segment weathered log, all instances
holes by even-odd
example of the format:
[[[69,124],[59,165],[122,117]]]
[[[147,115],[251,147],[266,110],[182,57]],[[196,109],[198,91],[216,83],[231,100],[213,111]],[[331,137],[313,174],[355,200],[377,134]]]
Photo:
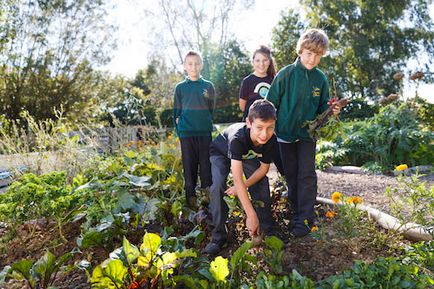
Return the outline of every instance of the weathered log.
[[[418,224],[414,223],[408,223],[402,224],[398,219],[379,210],[363,205],[357,205],[357,208],[367,212],[369,216],[373,218],[379,225],[385,229],[390,230],[395,230],[403,234],[406,239],[416,241],[429,241],[434,239],[429,233],[426,228]],[[344,205],[341,202],[336,204],[330,199],[325,198],[321,197],[317,197],[317,202],[322,204],[337,205]]]

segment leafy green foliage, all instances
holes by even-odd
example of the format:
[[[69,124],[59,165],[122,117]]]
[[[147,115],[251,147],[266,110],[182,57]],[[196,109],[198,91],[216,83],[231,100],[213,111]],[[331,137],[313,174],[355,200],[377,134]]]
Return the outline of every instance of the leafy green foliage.
[[[214,84],[216,90],[217,104],[216,108],[214,112],[213,121],[217,123],[223,123],[240,121],[242,114],[238,106],[238,98],[240,85],[243,78],[252,72],[251,62],[249,57],[238,42],[234,40],[231,40],[222,48],[217,47],[210,49],[208,53],[204,53],[204,57],[208,59],[208,63],[204,63],[204,77],[211,80]]]
[[[66,174],[63,172],[54,172],[38,176],[31,173],[25,174],[18,180],[11,185],[5,193],[0,195],[0,218],[5,221],[18,225],[34,219],[54,217],[61,218],[66,215],[71,210],[80,204],[80,200],[84,197],[80,192],[75,192],[71,191],[71,186],[66,185]]]
[[[406,103],[400,104],[391,104],[380,109],[379,113],[373,117],[362,121],[358,121],[347,123],[344,128],[347,138],[337,141],[338,146],[348,150],[345,158],[341,161],[345,164],[362,165],[368,162],[372,162],[384,170],[392,170],[396,164],[403,163],[414,165],[432,164],[434,161],[434,151],[432,147],[433,132],[419,120],[415,111]]]
[[[433,22],[429,15],[428,5],[430,1],[422,0],[394,1],[380,2],[373,0],[360,2],[343,0],[339,1],[305,0],[301,2],[306,13],[304,24],[298,13],[292,10],[283,15],[276,28],[273,32],[273,46],[276,58],[280,66],[293,63],[294,57],[295,44],[305,27],[323,27],[330,39],[330,57],[325,57],[319,66],[323,69],[330,78],[334,78],[341,93],[351,98],[358,97],[375,99],[382,95],[387,95],[392,92],[399,91],[400,83],[392,81],[391,76],[397,71],[403,70],[406,66],[409,59],[418,59],[420,55],[426,53],[432,61],[434,52],[434,27]],[[431,61],[421,61],[417,63],[426,71],[430,71]]]
[[[345,147],[341,147],[333,142],[323,141],[319,140],[321,141],[317,142],[315,158],[317,169],[324,170],[332,166],[340,161],[345,155],[349,151]]]
[[[338,276],[332,276],[321,282],[320,281],[321,288],[332,288],[336,289],[343,288],[360,288],[361,285],[364,288],[428,288],[427,286],[434,285],[434,280],[426,274],[420,273],[418,267],[414,265],[408,265],[404,264],[395,258],[379,258],[375,263],[368,264],[357,261],[351,270],[345,272]]]
[[[38,120],[55,119],[54,110],[63,108],[64,112],[72,119],[81,119],[87,117],[92,117],[97,110],[96,105],[104,96],[100,84],[102,73],[97,72],[92,68],[107,62],[109,50],[113,45],[110,34],[114,27],[105,21],[106,9],[103,1],[80,1],[76,2],[60,1],[2,1],[2,16],[0,20],[0,37],[1,41],[0,58],[1,65],[0,70],[0,114],[6,115],[8,119],[15,120],[20,119],[20,112],[25,109]]]
[[[418,174],[408,177],[400,174],[397,178],[400,187],[394,189],[387,187],[386,194],[391,202],[391,210],[396,217],[403,223],[413,222],[425,227],[432,236],[434,236],[434,186],[428,187],[426,183],[420,180],[420,176]]]
[[[62,266],[72,258],[72,253],[69,252],[59,257],[57,257],[48,250],[40,259],[35,262],[24,259],[13,264],[5,269],[5,279],[0,280],[0,286],[6,279],[25,280],[30,289],[38,288],[45,289],[50,288],[55,279],[58,272]]]

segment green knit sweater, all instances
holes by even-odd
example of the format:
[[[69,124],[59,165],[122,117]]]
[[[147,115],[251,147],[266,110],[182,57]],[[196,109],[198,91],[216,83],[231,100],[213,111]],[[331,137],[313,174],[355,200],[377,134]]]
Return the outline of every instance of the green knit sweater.
[[[207,136],[211,134],[213,128],[212,119],[212,114],[215,103],[215,91],[212,83],[200,77],[197,81],[193,81],[187,78],[176,85],[174,95],[173,119],[176,130],[179,137],[202,136]]]
[[[315,67],[308,71],[302,64],[298,58],[294,63],[285,67],[278,73],[273,81],[266,97],[266,99],[272,102],[275,106],[277,111],[276,134],[278,138],[288,142],[293,142],[299,140],[311,140],[306,128],[301,126],[308,120],[313,120],[319,114],[329,108],[327,103],[330,97],[328,80],[322,71]]]

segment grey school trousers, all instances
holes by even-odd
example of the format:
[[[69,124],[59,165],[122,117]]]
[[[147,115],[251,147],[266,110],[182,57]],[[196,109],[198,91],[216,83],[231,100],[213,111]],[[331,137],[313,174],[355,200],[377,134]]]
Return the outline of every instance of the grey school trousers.
[[[223,198],[227,187],[226,183],[227,177],[230,171],[231,160],[222,155],[211,155],[210,157],[212,176],[212,184],[210,190],[210,203],[209,207],[212,218],[212,242],[222,244],[227,241],[227,232],[225,226],[229,210],[227,205]],[[274,224],[271,211],[271,206],[272,200],[270,194],[268,178],[265,177],[252,186],[248,188],[250,195],[253,200],[259,200],[261,204],[252,203],[255,209],[260,223],[260,233],[264,232],[267,236],[272,232]],[[255,158],[256,159],[243,160],[243,168],[246,178],[249,178],[260,165],[259,159]]]

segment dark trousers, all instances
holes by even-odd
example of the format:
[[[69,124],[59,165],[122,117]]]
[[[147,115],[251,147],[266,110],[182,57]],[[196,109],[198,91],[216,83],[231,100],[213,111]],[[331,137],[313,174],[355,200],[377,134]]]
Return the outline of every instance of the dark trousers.
[[[275,165],[279,173],[284,176],[284,169],[281,156],[280,153],[280,148],[278,144],[276,144],[273,149],[273,162]]]
[[[212,174],[212,184],[210,190],[210,203],[209,207],[212,217],[212,223],[213,227],[212,234],[212,241],[216,243],[224,243],[227,239],[227,232],[225,227],[225,223],[227,219],[229,210],[227,205],[223,198],[227,187],[226,183],[227,177],[230,171],[231,160],[222,155],[211,155],[210,157]],[[260,231],[268,234],[272,232],[274,224],[271,211],[271,201],[268,178],[265,177],[252,186],[248,188],[250,195],[253,200],[258,200],[260,204],[253,203],[256,212],[260,223]],[[260,161],[256,158],[249,160],[243,160],[243,170],[246,178],[249,178],[260,165]]]
[[[202,189],[211,186],[212,179],[211,178],[211,167],[209,159],[209,146],[211,142],[211,136],[194,136],[192,137],[186,137],[180,138],[184,176],[184,187],[187,198],[195,196],[198,177],[198,168]]]
[[[293,232],[304,232],[310,229],[305,225],[306,219],[311,225],[315,219],[314,205],[315,205],[317,193],[317,178],[315,170],[315,142],[311,141],[305,141],[301,140],[293,143],[279,143],[281,156],[288,188],[288,195],[293,205],[295,212],[293,223]]]

